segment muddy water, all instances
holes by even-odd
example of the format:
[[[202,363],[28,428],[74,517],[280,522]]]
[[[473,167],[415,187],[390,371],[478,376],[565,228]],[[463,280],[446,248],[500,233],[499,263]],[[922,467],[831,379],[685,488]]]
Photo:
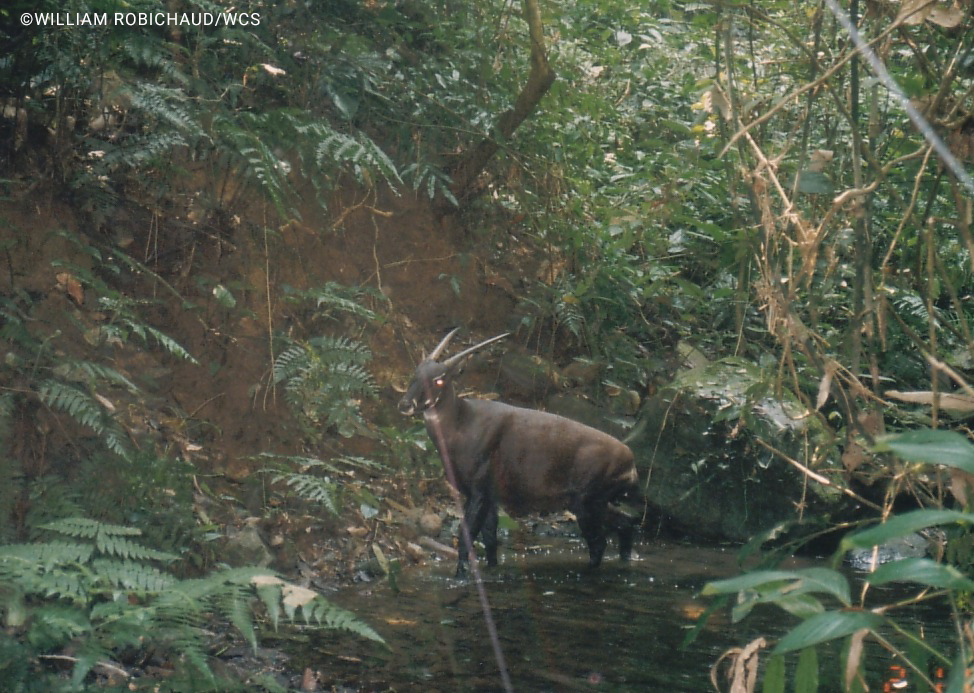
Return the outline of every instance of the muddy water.
[[[729,647],[742,646],[758,635],[777,637],[796,623],[777,609],[758,610],[741,623],[731,625],[725,613],[715,616],[689,647],[680,647],[705,603],[695,598],[706,581],[738,574],[734,550],[655,544],[637,545],[638,558],[626,566],[610,558],[597,572],[585,569],[585,547],[568,539],[545,539],[541,544],[516,552],[502,551],[501,565],[484,573],[484,584],[499,642],[514,691],[626,690],[691,692],[711,690],[710,667]],[[475,583],[452,580],[453,564],[445,561],[430,568],[411,569],[399,577],[395,592],[385,580],[337,593],[331,599],[368,620],[388,642],[388,649],[329,634],[316,639],[303,664],[319,671],[330,685],[357,691],[503,691],[503,683]],[[833,676],[839,667],[822,652],[823,676]],[[826,680],[820,690],[832,690]],[[880,660],[875,668],[886,668]]]

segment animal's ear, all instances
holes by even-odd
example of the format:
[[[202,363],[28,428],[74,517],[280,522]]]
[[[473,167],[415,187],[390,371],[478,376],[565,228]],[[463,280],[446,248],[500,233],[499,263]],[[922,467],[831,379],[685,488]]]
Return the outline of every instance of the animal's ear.
[[[466,365],[469,361],[469,356],[455,360],[451,359],[449,363],[445,364],[447,367],[445,377],[452,378],[462,374]]]

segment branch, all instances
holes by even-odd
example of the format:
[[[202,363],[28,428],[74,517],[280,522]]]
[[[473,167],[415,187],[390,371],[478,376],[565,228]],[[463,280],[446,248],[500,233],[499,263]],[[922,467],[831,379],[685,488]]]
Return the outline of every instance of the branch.
[[[524,17],[528,24],[531,49],[531,67],[527,82],[517,98],[513,107],[500,115],[492,136],[486,137],[464,156],[454,170],[451,191],[457,200],[468,198],[474,193],[474,183],[501,146],[497,140],[507,140],[535,109],[556,78],[556,73],[549,67],[544,41],[543,28],[538,0],[523,0]]]

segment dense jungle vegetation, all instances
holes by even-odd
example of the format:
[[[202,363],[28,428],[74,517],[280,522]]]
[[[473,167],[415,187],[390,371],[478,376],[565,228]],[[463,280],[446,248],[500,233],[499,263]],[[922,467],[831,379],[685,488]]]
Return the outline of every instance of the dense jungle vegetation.
[[[931,688],[930,663],[948,668],[945,691],[972,691],[974,560],[974,454],[968,422],[974,410],[974,188],[966,171],[974,159],[974,29],[970,0],[681,2],[676,0],[330,0],[129,0],[9,0],[0,10],[0,535],[0,689],[29,691],[108,687],[166,690],[281,689],[279,680],[213,662],[230,638],[251,645],[291,620],[339,629],[347,637],[380,638],[367,619],[335,607],[315,589],[341,583],[371,558],[390,576],[411,560],[412,543],[395,536],[392,519],[447,503],[438,462],[421,426],[398,418],[394,406],[415,362],[450,327],[461,325],[481,339],[503,332],[553,387],[579,387],[627,435],[638,436],[655,410],[665,412],[649,450],[666,449],[680,402],[702,401],[711,434],[754,463],[745,476],[757,487],[786,472],[798,494],[744,549],[761,567],[707,586],[714,610],[730,605],[737,620],[761,603],[786,610],[799,624],[779,641],[743,643],[729,672],[736,690],[815,690],[818,666],[841,667],[847,691],[862,691],[863,641],[873,639],[901,658],[913,680]],[[877,603],[867,588],[854,595],[837,565],[847,553],[923,531],[929,553],[881,564],[866,584],[904,581],[916,587],[912,601],[943,601],[956,626],[956,649],[936,652],[897,620],[897,604]],[[832,569],[776,570],[776,561],[812,541],[833,553]],[[687,475],[726,474],[726,459],[701,453]],[[249,21],[198,26],[177,17],[223,14]],[[842,640],[842,662],[818,662],[818,646]],[[119,12],[123,19],[94,26],[77,18]],[[644,455],[639,472],[653,493],[653,468]],[[892,624],[898,641],[878,634]]]

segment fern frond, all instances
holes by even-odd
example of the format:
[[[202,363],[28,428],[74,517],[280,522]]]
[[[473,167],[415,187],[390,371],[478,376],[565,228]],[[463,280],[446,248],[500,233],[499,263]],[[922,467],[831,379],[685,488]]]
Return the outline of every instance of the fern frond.
[[[42,402],[52,408],[65,412],[82,425],[100,434],[104,431],[103,409],[92,397],[77,388],[55,380],[46,380],[41,383],[37,391]]]
[[[308,343],[317,358],[324,363],[350,363],[361,365],[368,363],[372,357],[372,352],[368,347],[360,342],[343,337],[322,336],[310,339]]]
[[[197,360],[183,347],[172,338],[161,331],[149,325],[126,319],[124,322],[132,332],[142,338],[144,342],[148,343],[148,337],[152,337],[156,342],[168,352],[173,355],[194,364],[198,364]]]
[[[104,382],[122,387],[134,394],[139,393],[139,388],[131,380],[115,369],[105,365],[89,361],[82,360],[68,362],[55,369],[55,373],[77,380],[86,380],[93,386],[99,383]]]
[[[289,487],[301,498],[308,501],[322,504],[333,514],[338,515],[340,511],[335,496],[338,489],[338,485],[326,477],[295,473],[285,473],[273,477],[273,482],[283,482]]]
[[[178,558],[174,555],[149,548],[137,543],[116,535],[99,533],[95,538],[98,551],[103,554],[131,560],[153,560],[165,562],[173,561]]]
[[[136,66],[149,68],[157,70],[179,84],[188,85],[189,79],[180,68],[178,64],[171,59],[171,53],[164,44],[153,37],[145,36],[135,33],[126,36],[126,40],[122,41],[119,47],[122,53]]]
[[[54,380],[45,380],[38,386],[37,393],[41,401],[48,406],[66,413],[77,422],[101,436],[107,448],[119,456],[128,459],[131,453],[124,433],[117,421],[110,417],[98,402],[88,394],[73,386]]]
[[[128,560],[121,561],[112,559],[101,558],[92,561],[92,567],[93,573],[113,586],[130,591],[136,591],[146,593],[158,593],[172,586],[175,582],[175,578],[150,565]]]
[[[388,466],[376,461],[357,456],[345,455],[340,455],[328,460],[323,460],[319,458],[299,455],[288,455],[266,452],[262,452],[256,457],[278,460],[295,466],[303,471],[312,468],[322,468],[330,472],[348,475],[348,471],[338,465],[363,469],[386,471]]]
[[[333,604],[323,596],[309,589],[287,582],[272,574],[258,573],[251,576],[251,582],[272,618],[272,624],[277,628],[279,615],[282,609],[290,620],[294,621],[299,610],[306,623],[316,622],[328,628],[345,630],[377,642],[384,643],[383,638],[370,627],[352,613]]]
[[[131,527],[104,523],[89,518],[76,517],[62,519],[45,525],[40,528],[68,536],[93,539],[99,535],[122,536],[141,536],[141,530]]]
[[[319,167],[329,163],[336,166],[349,168],[360,183],[366,184],[375,183],[371,179],[371,171],[375,170],[382,174],[383,178],[391,184],[403,182],[393,162],[375,142],[363,134],[356,138],[340,132],[334,132],[317,145],[316,155]]]
[[[177,556],[149,548],[128,539],[125,537],[141,536],[142,532],[136,528],[105,523],[87,518],[67,518],[43,525],[43,529],[70,536],[92,539],[97,550],[100,554],[127,559],[142,560],[175,561]]]
[[[198,137],[204,137],[205,135],[197,115],[190,107],[190,103],[186,94],[183,90],[145,82],[126,87],[125,91],[130,101],[131,106],[156,121],[167,124],[174,129]]]
[[[425,180],[427,197],[431,200],[435,199],[437,193],[441,194],[455,207],[459,207],[459,203],[451,189],[452,179],[448,174],[425,163],[413,163],[403,170],[401,177],[405,180],[413,179],[412,187],[417,193]]]
[[[17,575],[27,572],[49,569],[53,566],[71,564],[84,564],[88,562],[93,554],[94,549],[92,545],[64,542],[39,542],[27,544],[12,544],[0,546],[0,575]]]

